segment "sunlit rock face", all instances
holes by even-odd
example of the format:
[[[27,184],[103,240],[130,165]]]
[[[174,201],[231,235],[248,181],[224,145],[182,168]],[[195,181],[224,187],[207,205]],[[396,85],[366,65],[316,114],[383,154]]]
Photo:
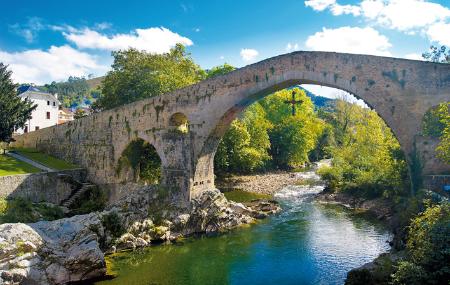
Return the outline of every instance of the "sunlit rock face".
[[[222,76],[215,77],[170,93],[136,102],[61,125],[40,130],[16,137],[16,146],[35,148],[83,166],[88,169],[88,179],[97,184],[113,188],[119,183],[128,182],[118,169],[120,158],[124,150],[133,140],[140,138],[153,145],[161,159],[162,167],[162,183],[170,187],[178,188],[183,199],[188,201],[204,190],[214,189],[214,155],[220,140],[232,121],[249,105],[275,91],[298,84],[316,84],[344,90],[365,101],[369,107],[374,108],[392,130],[411,164],[414,157],[422,157],[427,163],[423,164],[423,174],[435,174],[450,171],[450,165],[428,158],[435,157],[434,149],[427,150],[427,144],[415,139],[421,132],[421,122],[426,111],[442,102],[450,100],[450,65],[374,56],[319,52],[295,52],[264,60]]]
[[[261,208],[256,205],[254,210],[241,204],[229,201],[217,189],[206,191],[193,200],[185,207],[174,206],[171,196],[155,186],[147,186],[135,191],[124,197],[104,211],[85,215],[81,215],[49,222],[45,221],[29,224],[16,223],[0,225],[0,284],[24,283],[29,284],[64,284],[71,282],[80,281],[102,276],[106,273],[106,268],[103,250],[133,249],[147,246],[154,242],[170,242],[180,237],[198,233],[213,233],[223,231],[254,222],[255,218],[264,217],[281,209],[275,204]]]
[[[99,249],[98,237],[90,228],[101,227],[101,223],[97,214],[90,214],[49,222],[40,222],[26,225],[21,223],[0,225],[0,242],[1,246],[0,273],[0,280],[7,284],[14,284],[32,282],[29,284],[64,284],[71,281],[85,280],[93,277],[102,276],[106,272],[103,252]]]

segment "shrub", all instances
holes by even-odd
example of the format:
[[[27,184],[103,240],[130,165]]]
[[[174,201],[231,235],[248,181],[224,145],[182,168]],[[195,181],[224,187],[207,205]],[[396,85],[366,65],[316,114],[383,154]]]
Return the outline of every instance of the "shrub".
[[[125,231],[125,229],[122,224],[122,220],[116,212],[110,212],[102,217],[102,223],[106,231],[109,231],[111,234],[111,236],[116,238],[121,236]]]
[[[70,208],[71,210],[71,214],[74,215],[84,214],[93,212],[103,210],[106,204],[107,198],[105,193],[99,187],[94,187],[84,193],[74,201]]]
[[[444,202],[429,208],[412,220],[408,233],[407,245],[407,249],[410,255],[412,262],[420,266],[429,273],[429,281],[443,284],[450,279],[450,266],[449,262],[450,258],[450,202]]]
[[[406,284],[411,285],[421,285],[425,283],[427,279],[427,275],[424,269],[420,266],[410,262],[406,261],[402,261],[398,264],[396,272],[392,276],[392,284],[397,285],[402,285]]]

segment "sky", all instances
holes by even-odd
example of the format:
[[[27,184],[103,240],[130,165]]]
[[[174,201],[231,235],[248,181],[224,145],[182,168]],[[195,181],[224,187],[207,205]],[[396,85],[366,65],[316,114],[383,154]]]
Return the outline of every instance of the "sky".
[[[397,57],[420,60],[423,52],[427,51],[430,45],[450,45],[450,0],[259,0],[155,1],[79,0],[75,1],[33,0],[0,0],[3,11],[0,16],[0,61],[10,66],[15,82],[41,84],[65,80],[70,76],[102,76],[109,70],[112,62],[111,51],[132,47],[154,53],[165,53],[178,42],[184,44],[196,62],[205,69],[225,63],[240,67],[274,56],[298,50],[331,51]],[[327,88],[316,87],[317,92],[325,93]]]

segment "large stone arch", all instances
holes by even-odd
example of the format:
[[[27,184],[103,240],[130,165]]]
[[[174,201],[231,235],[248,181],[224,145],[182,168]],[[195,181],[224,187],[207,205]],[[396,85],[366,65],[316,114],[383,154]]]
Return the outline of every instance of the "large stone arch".
[[[334,88],[349,92],[375,110],[391,129],[399,141],[402,149],[405,153],[411,166],[414,154],[416,137],[420,135],[422,118],[428,107],[440,102],[450,99],[449,84],[450,86],[449,66],[439,65],[422,62],[369,56],[328,53],[315,53],[301,52],[288,57],[280,55],[277,65],[284,61],[284,66],[279,69],[287,68],[281,74],[270,76],[266,73],[262,76],[260,70],[254,70],[253,85],[234,93],[228,94],[227,98],[234,98],[225,102],[221,102],[216,115],[212,121],[211,131],[206,137],[196,160],[193,189],[194,193],[206,187],[196,181],[205,181],[209,184],[214,182],[213,165],[215,152],[219,142],[232,121],[249,105],[273,92],[295,85],[306,84],[315,84]],[[266,60],[266,66],[275,59]],[[441,164],[440,168],[449,168]],[[437,68],[445,69],[444,73]],[[445,86],[445,90],[438,90]]]

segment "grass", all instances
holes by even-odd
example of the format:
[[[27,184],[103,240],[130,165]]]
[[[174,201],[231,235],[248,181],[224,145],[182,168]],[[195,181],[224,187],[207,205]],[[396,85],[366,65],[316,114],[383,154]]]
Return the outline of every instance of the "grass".
[[[224,192],[225,197],[229,200],[230,200],[241,203],[250,202],[253,200],[260,199],[271,199],[272,197],[271,195],[265,194],[253,193],[241,190],[234,190],[230,191]]]
[[[62,170],[75,169],[80,167],[68,162],[64,161],[43,153],[37,151],[37,150],[29,148],[14,148],[12,150],[21,155],[41,164],[50,168],[57,170]]]
[[[19,174],[34,173],[40,172],[40,169],[36,168],[33,166],[21,161],[6,155],[0,155],[0,176],[13,175]]]

